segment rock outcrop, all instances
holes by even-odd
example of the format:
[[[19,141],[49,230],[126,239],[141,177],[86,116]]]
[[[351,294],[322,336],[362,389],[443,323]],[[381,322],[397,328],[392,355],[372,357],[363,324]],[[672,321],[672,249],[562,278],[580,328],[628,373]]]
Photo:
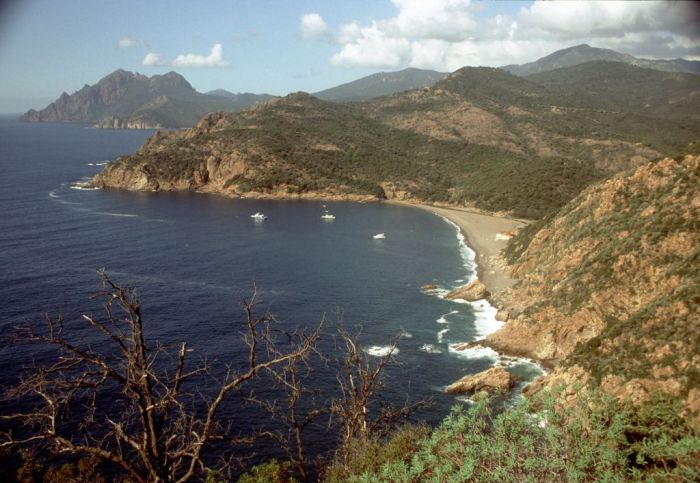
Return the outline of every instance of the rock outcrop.
[[[490,297],[490,293],[485,285],[480,280],[475,280],[460,288],[453,290],[444,297],[449,300],[462,299],[468,301],[474,301]]]
[[[516,376],[502,368],[491,368],[487,370],[473,375],[468,375],[451,384],[446,388],[446,392],[453,394],[475,393],[483,391],[489,393],[500,391],[506,391],[513,388],[517,380]]]

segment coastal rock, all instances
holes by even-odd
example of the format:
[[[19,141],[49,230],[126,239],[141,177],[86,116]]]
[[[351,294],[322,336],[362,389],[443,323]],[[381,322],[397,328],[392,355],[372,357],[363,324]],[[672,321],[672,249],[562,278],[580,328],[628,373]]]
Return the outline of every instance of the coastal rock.
[[[504,310],[500,309],[502,310],[498,310],[495,316],[496,321],[501,321],[503,322],[508,320],[509,316],[508,310]]]
[[[474,393],[484,391],[490,393],[503,390],[509,390],[513,388],[517,379],[514,375],[502,368],[492,368],[474,375],[468,375],[449,385],[446,389],[448,393],[453,394]]]
[[[454,290],[447,294],[445,297],[450,300],[461,299],[469,301],[474,301],[486,298],[490,296],[490,293],[484,284],[480,280],[476,280],[463,287]]]

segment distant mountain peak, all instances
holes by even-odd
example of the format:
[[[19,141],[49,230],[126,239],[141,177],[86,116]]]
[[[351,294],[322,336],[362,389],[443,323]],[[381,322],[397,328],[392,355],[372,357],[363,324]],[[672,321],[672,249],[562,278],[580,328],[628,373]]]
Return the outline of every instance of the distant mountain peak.
[[[633,56],[608,49],[593,47],[587,44],[580,44],[556,51],[533,62],[517,65],[511,65],[503,66],[502,69],[519,76],[525,76],[540,73],[593,61],[605,61],[622,62],[640,67],[670,72],[683,72],[700,74],[700,61],[687,61],[682,59],[660,60],[641,59]]]
[[[425,70],[411,67],[396,72],[378,72],[345,84],[314,93],[313,95],[323,100],[338,101],[360,101],[388,95],[408,90],[430,86],[445,76],[445,73],[429,70]]]
[[[19,120],[33,122],[74,122],[93,123],[105,127],[171,128],[188,127],[192,125],[204,114],[211,111],[238,111],[272,96],[251,94],[234,98],[216,97],[198,93],[182,75],[173,71],[150,77],[120,68],[101,78],[95,85],[85,84],[81,89],[70,95],[65,92],[54,102],[40,111],[30,110],[22,116]]]

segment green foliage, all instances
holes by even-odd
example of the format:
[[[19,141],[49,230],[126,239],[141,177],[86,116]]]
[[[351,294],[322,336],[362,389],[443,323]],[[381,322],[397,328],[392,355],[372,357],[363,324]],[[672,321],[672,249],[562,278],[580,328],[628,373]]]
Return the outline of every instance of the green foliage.
[[[100,474],[99,466],[96,460],[87,457],[68,462],[54,464],[49,460],[33,451],[26,449],[13,453],[6,451],[0,452],[0,477],[3,482],[40,483],[61,483],[65,482],[96,483],[105,483],[105,477]]]
[[[466,481],[545,482],[671,480],[693,481],[700,477],[700,438],[679,414],[680,403],[660,395],[646,405],[638,408],[599,394],[579,397],[575,407],[557,405],[553,397],[541,397],[531,401],[525,400],[496,414],[488,401],[480,401],[470,408],[456,407],[437,429],[419,442],[417,450],[385,463],[378,469],[358,466],[361,470],[348,475],[347,481],[369,482]]]
[[[407,464],[409,458],[419,449],[419,443],[430,435],[430,430],[423,426],[408,426],[398,428],[388,440],[373,440],[366,442],[355,440],[347,447],[342,448],[340,453],[327,469],[324,476],[324,481],[335,482],[346,481],[351,475],[372,474],[376,473],[386,464],[403,461]]]
[[[275,458],[268,462],[255,466],[247,472],[239,477],[238,483],[293,483],[297,481],[292,475],[291,470],[291,466],[288,462],[280,463]]]

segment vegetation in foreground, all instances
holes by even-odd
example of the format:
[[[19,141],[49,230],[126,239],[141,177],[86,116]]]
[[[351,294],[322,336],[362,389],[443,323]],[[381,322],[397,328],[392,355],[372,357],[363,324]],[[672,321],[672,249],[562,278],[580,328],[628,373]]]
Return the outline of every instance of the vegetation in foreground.
[[[579,397],[574,407],[557,405],[552,395],[522,401],[513,407],[496,409],[485,399],[479,400],[471,407],[457,406],[441,425],[427,434],[421,430],[402,429],[387,441],[375,441],[370,444],[349,447],[350,457],[347,464],[336,460],[325,474],[327,481],[380,482],[463,481],[544,482],[613,481],[697,481],[700,476],[700,437],[679,414],[681,404],[660,394],[647,404],[636,407],[596,392]]]

